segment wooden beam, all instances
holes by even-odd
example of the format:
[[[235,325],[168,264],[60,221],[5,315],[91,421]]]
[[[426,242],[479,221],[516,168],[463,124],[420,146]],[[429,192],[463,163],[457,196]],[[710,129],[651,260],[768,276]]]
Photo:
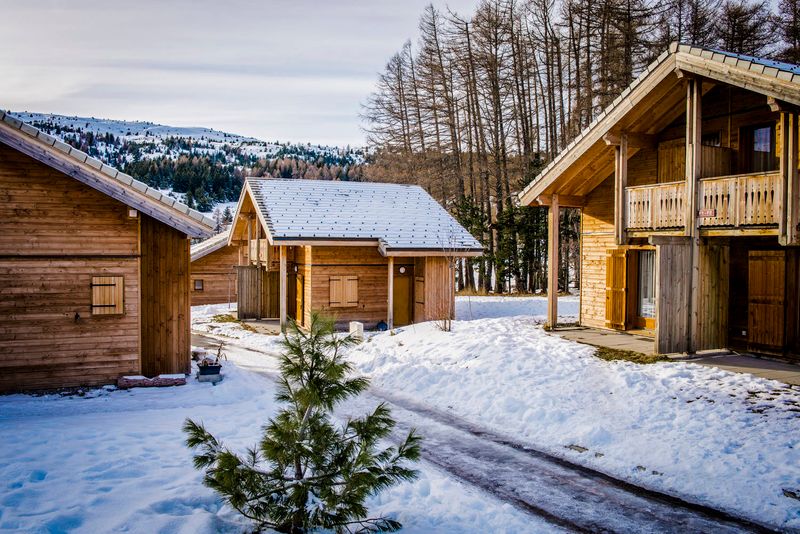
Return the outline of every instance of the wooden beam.
[[[779,119],[779,123],[781,135],[781,152],[779,160],[780,184],[780,191],[777,196],[779,200],[779,242],[784,246],[789,240],[788,230],[789,226],[787,225],[790,210],[788,193],[789,191],[789,157],[790,149],[789,142],[792,126],[790,113],[776,109],[772,111],[780,111]]]
[[[772,96],[767,96],[767,103],[770,108],[772,112],[785,112],[796,113],[800,111],[800,107],[796,105],[778,99]]]
[[[387,325],[389,330],[393,330],[393,302],[394,262],[394,258],[390,256],[388,260],[387,286],[388,290],[387,307]]]
[[[285,333],[287,324],[287,303],[288,293],[287,270],[287,252],[285,246],[280,246],[279,249],[279,287],[280,285],[279,294],[279,314],[281,332]]]
[[[700,322],[700,224],[701,220],[697,217],[699,185],[702,169],[702,90],[703,80],[690,80],[687,89],[687,151],[687,183],[686,187],[688,210],[686,221],[686,229],[690,237],[690,288],[688,296],[689,318],[687,332],[687,347],[689,352],[695,352],[699,342]]]
[[[798,143],[800,140],[800,115],[796,112],[791,114],[788,121],[787,166],[786,196],[787,200],[786,206],[787,244],[792,245],[796,245],[800,244],[800,174],[798,171],[798,153],[800,149]]]
[[[625,204],[625,190],[627,186],[627,135],[622,133],[620,145],[615,146],[614,192],[615,198],[614,220],[615,232],[615,240],[617,245],[621,245],[625,244],[626,238],[626,218],[625,214],[627,207]]]
[[[548,293],[547,320],[547,325],[550,329],[557,327],[558,315],[558,277],[559,255],[559,227],[560,218],[559,195],[553,195],[550,204],[548,215]]]
[[[587,205],[586,204],[587,200],[585,196],[565,195],[558,194],[558,201],[560,207],[581,208]],[[540,206],[550,206],[552,201],[552,195],[540,195],[534,201]]]
[[[603,136],[603,139],[607,146],[618,146],[622,143],[623,137],[627,138],[627,147],[653,149],[657,148],[657,137],[654,135],[628,132],[610,131]]]

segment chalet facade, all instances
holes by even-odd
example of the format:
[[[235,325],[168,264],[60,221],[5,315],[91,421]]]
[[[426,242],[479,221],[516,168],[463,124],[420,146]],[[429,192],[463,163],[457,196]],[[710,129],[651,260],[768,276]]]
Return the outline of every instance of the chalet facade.
[[[237,302],[238,284],[238,265],[247,265],[247,247],[242,243],[234,243],[229,245],[229,232],[225,231],[197,244],[191,246],[191,279],[190,288],[192,305],[204,305]]]
[[[313,310],[333,316],[341,326],[349,321],[361,321],[370,329],[383,322],[390,328],[421,321],[444,319],[454,313],[454,281],[453,258],[481,255],[482,246],[422,189],[416,186],[355,182],[261,179],[249,178],[245,182],[228,243],[245,242],[249,253],[239,256],[248,260],[238,268],[238,314],[240,319],[279,318],[283,327],[290,317],[302,325],[307,325]]]
[[[673,44],[521,193],[522,204],[550,206],[550,287],[556,287],[559,207],[581,209],[581,325],[653,333],[656,352],[671,353],[726,348],[778,354],[797,359],[800,322],[798,311],[798,246],[800,242],[800,183],[798,179],[798,112],[800,108],[800,67],[712,50]],[[555,326],[557,314],[555,292],[551,291],[547,323]]]
[[[33,389],[99,385],[115,382],[121,375],[148,375],[188,372],[190,363],[189,238],[210,236],[213,221],[139,182],[7,114],[0,111],[0,338],[0,392]]]

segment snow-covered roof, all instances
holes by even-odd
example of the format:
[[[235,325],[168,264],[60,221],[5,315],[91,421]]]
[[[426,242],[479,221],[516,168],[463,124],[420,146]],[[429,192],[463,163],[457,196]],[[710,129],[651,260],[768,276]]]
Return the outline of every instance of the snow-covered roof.
[[[0,110],[0,141],[108,195],[117,200],[193,237],[205,237],[211,234],[214,223],[213,219],[183,204],[153,188],[36,128],[4,111]]]
[[[191,253],[191,261],[195,261],[222,248],[228,244],[230,230],[226,230],[207,239],[191,246],[190,255]]]
[[[382,252],[399,251],[423,251],[481,253],[482,245],[423,189],[417,186],[382,183],[281,179],[248,178],[246,184],[267,228],[273,242],[290,241],[377,241]]]

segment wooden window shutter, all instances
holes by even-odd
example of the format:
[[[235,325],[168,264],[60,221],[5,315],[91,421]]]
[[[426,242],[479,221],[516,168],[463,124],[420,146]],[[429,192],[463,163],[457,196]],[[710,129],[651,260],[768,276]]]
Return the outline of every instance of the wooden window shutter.
[[[345,298],[344,296],[345,306],[349,307],[353,307],[358,306],[358,276],[348,276],[344,278],[344,290]]]
[[[331,276],[329,279],[329,289],[330,293],[329,300],[330,307],[344,307],[344,286],[343,277],[339,276]]]
[[[330,296],[329,301],[331,307],[354,307],[358,305],[358,276],[332,276],[329,278],[330,290]]]
[[[605,323],[606,327],[622,330],[626,329],[627,303],[627,251],[624,249],[608,249],[606,256],[606,319]]]
[[[92,299],[91,306],[93,315],[119,315],[124,313],[124,277],[120,276],[97,276],[92,278],[91,286],[92,294]]]

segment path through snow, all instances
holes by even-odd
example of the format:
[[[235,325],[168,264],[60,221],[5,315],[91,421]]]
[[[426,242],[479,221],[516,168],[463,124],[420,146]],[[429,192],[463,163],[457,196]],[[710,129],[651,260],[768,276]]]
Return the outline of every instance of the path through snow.
[[[549,521],[555,526],[578,532],[661,532],[679,530],[685,532],[745,532],[761,530],[758,526],[707,508],[695,506],[623,483],[588,469],[582,468],[497,435],[452,415],[409,401],[373,386],[368,393],[343,404],[339,411],[341,417],[359,416],[379,402],[387,402],[398,425],[393,436],[398,442],[413,427],[424,438],[422,444],[423,458],[459,479],[468,482],[527,513]],[[227,350],[229,358],[239,365],[274,379],[277,375],[273,363],[265,358],[276,360],[278,355],[273,348],[258,352],[229,341]],[[220,342],[215,338],[195,335],[192,342],[212,348]]]

